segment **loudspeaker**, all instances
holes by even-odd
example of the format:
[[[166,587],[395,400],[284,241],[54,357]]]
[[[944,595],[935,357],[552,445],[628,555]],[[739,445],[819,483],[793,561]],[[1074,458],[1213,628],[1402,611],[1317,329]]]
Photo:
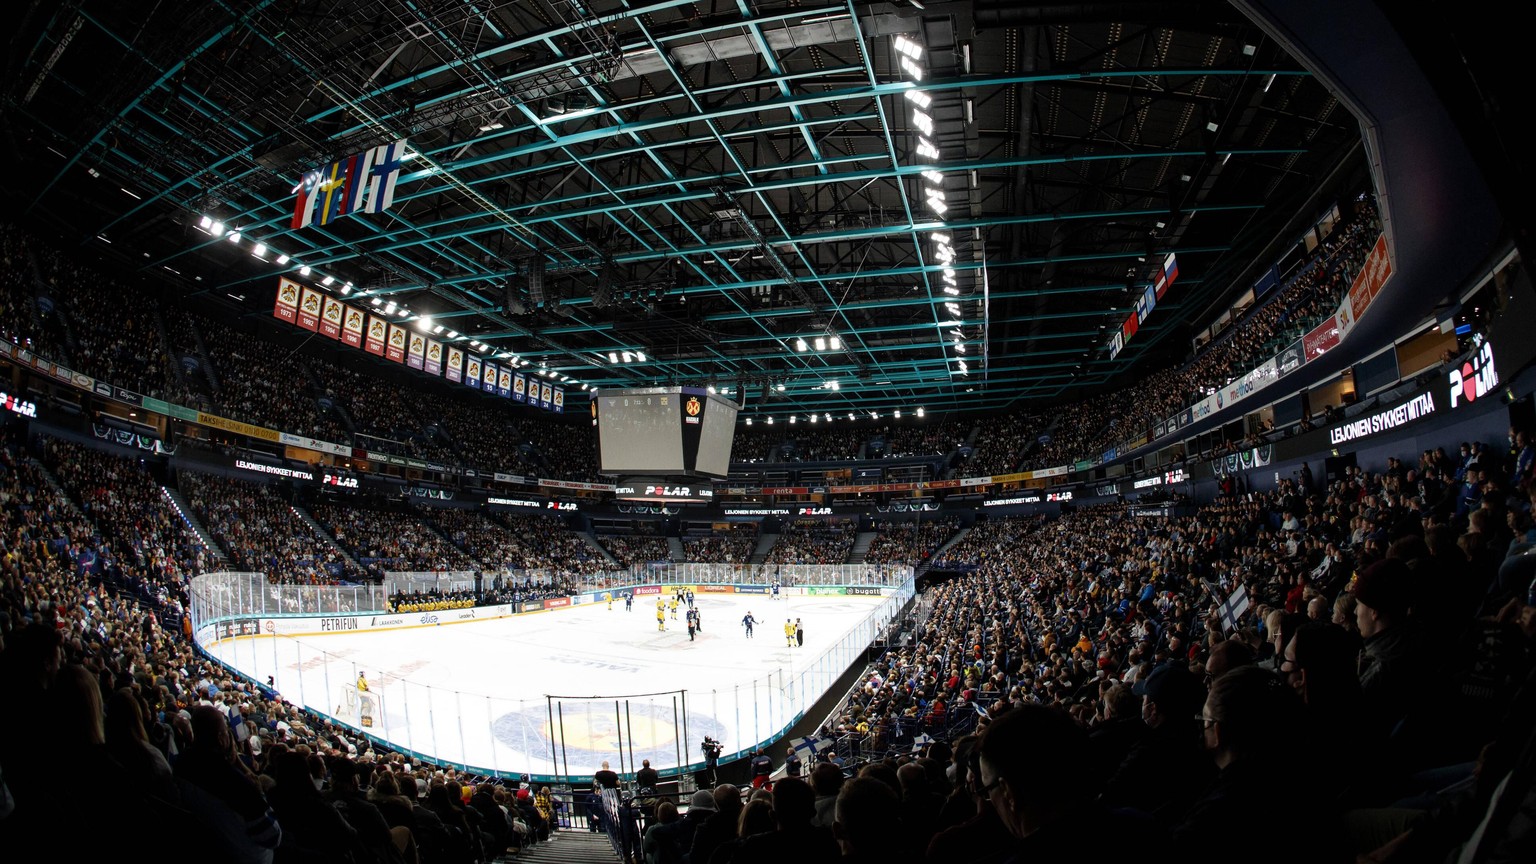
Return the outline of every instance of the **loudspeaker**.
[[[545,258],[541,252],[536,252],[527,265],[527,283],[530,298],[534,306],[543,306],[546,302],[545,273]]]
[[[526,305],[522,299],[516,281],[508,280],[504,286],[504,309],[507,315],[523,315],[527,313]]]
[[[615,285],[615,267],[611,257],[605,255],[599,269],[592,297],[592,304],[594,308],[602,309],[612,304]]]

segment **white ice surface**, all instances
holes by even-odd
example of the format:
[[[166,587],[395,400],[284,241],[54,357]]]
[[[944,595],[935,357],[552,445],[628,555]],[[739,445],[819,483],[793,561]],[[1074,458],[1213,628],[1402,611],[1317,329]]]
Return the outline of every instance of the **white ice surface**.
[[[638,596],[631,612],[618,599],[610,610],[600,603],[490,620],[383,631],[229,639],[210,648],[221,659],[262,681],[271,675],[283,697],[334,717],[344,688],[364,672],[383,710],[368,732],[406,750],[476,769],[515,773],[587,775],[604,759],[616,769],[646,757],[659,769],[701,761],[699,744],[706,733],[722,741],[727,756],[778,735],[827,690],[870,643],[884,598],[861,596],[700,595],[697,599],[704,629],[690,642],[681,615],[657,632],[654,597]],[[802,619],[806,637],[804,647],[787,648],[783,630],[786,617]],[[741,620],[749,609],[759,622],[753,639],[746,638]],[[356,717],[339,717],[356,726]]]

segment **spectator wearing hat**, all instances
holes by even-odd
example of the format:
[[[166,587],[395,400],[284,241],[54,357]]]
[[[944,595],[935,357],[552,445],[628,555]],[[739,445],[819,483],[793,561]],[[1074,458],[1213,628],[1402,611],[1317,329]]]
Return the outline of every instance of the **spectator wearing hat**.
[[[686,851],[691,849],[696,832],[706,821],[718,811],[713,795],[710,790],[700,789],[693,793],[688,807],[677,824],[677,836],[678,848]]]
[[[1204,699],[1203,687],[1180,657],[1161,664],[1145,679],[1133,686],[1133,693],[1142,698],[1141,711],[1147,732],[1129,751],[1110,779],[1104,793],[1103,801],[1110,807],[1130,807],[1169,821],[1176,819],[1215,775],[1209,761],[1200,750],[1196,716]]]
[[[1356,621],[1363,643],[1358,669],[1364,710],[1383,731],[1389,731],[1406,714],[1416,679],[1423,670],[1417,661],[1419,654],[1410,626],[1408,611],[1412,577],[1406,565],[1398,559],[1386,559],[1372,565],[1360,574],[1352,592],[1356,602]]]

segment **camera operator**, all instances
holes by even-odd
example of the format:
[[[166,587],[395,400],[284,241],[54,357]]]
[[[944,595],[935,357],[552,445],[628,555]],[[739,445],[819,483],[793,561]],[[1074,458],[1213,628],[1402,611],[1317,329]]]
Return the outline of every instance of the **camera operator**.
[[[705,758],[705,770],[711,784],[715,784],[719,757],[722,751],[722,745],[716,740],[706,735],[701,748]]]

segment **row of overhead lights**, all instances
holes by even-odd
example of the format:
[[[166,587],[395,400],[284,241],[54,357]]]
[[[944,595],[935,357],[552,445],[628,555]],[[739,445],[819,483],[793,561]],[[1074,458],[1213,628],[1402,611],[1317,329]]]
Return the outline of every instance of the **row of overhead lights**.
[[[828,423],[834,422],[834,416],[829,413],[817,414],[813,413],[806,416],[807,422],[815,424],[823,420]],[[893,419],[900,419],[904,416],[902,409],[894,409],[889,416]],[[860,412],[849,412],[846,416],[848,421],[855,421],[860,419]],[[867,411],[867,415],[872,420],[878,420],[882,417],[878,411]],[[793,425],[799,421],[799,415],[792,414],[787,417],[787,423]],[[919,407],[913,412],[915,416],[920,418],[926,416],[924,407]],[[762,419],[766,425],[774,425],[776,419],[770,415]],[[754,425],[754,417],[746,417],[745,425],[750,426]]]
[[[245,235],[237,228],[231,229],[212,217],[203,215],[197,227],[215,238],[224,237],[238,246]],[[469,339],[466,345],[478,351],[487,352],[486,358],[509,361],[509,365],[519,368],[530,366],[530,362],[509,351],[496,352],[493,347],[477,339]],[[373,296],[369,302],[379,314],[403,319],[412,317],[412,311],[403,304]],[[440,324],[434,324],[430,316],[421,315],[416,318],[420,332],[441,336],[450,341],[458,341],[467,337]],[[278,253],[275,259],[276,265],[283,266],[292,262],[300,277],[311,277],[313,272],[310,266],[295,262],[286,254]],[[276,252],[263,242],[253,241],[252,256],[265,261],[268,252]],[[564,383],[573,381],[570,376],[540,368],[535,374]],[[352,295],[354,283],[347,280],[338,290],[342,296]],[[328,288],[333,287],[338,280],[333,276],[325,275],[320,278],[320,284]],[[582,383],[582,390],[590,390],[590,385]],[[642,352],[639,360],[645,360]]]
[[[806,353],[814,348],[815,352],[838,351],[842,349],[842,342],[838,336],[816,335],[808,339],[804,337],[797,337],[794,341],[794,348],[797,353]]]
[[[937,162],[942,155],[934,141],[935,121],[927,111],[933,99],[915,86],[924,79],[926,72],[922,62],[924,51],[922,46],[899,33],[893,40],[899,66],[906,79],[914,86],[904,92],[904,97],[911,105],[911,119],[919,134],[915,155],[930,162]],[[940,322],[941,329],[948,328],[947,334],[953,341],[954,349],[958,355],[956,374],[964,377],[969,375],[969,364],[965,356],[964,316],[961,308],[958,275],[953,267],[956,256],[949,231],[935,230],[928,233],[931,257],[943,266],[941,277],[945,311],[951,316],[949,320]],[[942,173],[932,168],[925,168],[919,173],[924,181],[922,195],[925,206],[941,221],[947,211]]]

